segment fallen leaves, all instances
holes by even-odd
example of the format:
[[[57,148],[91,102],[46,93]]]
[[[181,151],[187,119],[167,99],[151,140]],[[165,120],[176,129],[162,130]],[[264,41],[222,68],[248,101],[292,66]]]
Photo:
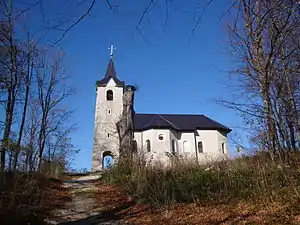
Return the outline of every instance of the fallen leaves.
[[[54,181],[40,174],[36,174],[8,173],[6,176],[6,182],[1,186],[0,199],[0,218],[1,224],[39,224],[44,224],[44,218],[50,215],[51,210],[63,207],[66,202],[70,200],[69,190],[62,187],[62,183],[59,181]]]
[[[48,187],[44,192],[41,201],[40,209],[42,213],[48,214],[51,210],[62,208],[63,208],[66,203],[70,201],[71,201],[71,194],[69,189],[63,187],[61,182],[59,181],[50,181]]]
[[[132,197],[126,195],[116,186],[99,183],[97,184],[98,190],[92,194],[97,199],[97,203],[104,206],[104,210],[113,214],[125,222],[137,225],[141,224],[146,225],[172,225],[183,225],[187,224],[191,225],[206,224],[262,224],[300,224],[300,208],[295,206],[300,202],[282,204],[277,202],[272,203],[252,202],[245,202],[221,204],[201,204],[191,203],[187,204],[181,203],[177,203],[167,207],[159,209],[151,208],[149,205],[136,202]]]

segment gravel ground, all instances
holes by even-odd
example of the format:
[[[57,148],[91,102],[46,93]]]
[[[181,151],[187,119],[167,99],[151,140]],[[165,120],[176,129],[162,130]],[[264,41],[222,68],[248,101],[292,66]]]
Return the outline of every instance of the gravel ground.
[[[72,201],[66,204],[65,208],[53,212],[56,218],[46,221],[50,224],[57,225],[129,225],[129,224],[122,222],[114,220],[108,217],[102,212],[103,208],[95,203],[94,199],[87,193],[96,189],[97,188],[92,181],[100,178],[96,175],[94,175],[77,178],[77,180],[63,181],[64,188],[71,188],[72,197]]]

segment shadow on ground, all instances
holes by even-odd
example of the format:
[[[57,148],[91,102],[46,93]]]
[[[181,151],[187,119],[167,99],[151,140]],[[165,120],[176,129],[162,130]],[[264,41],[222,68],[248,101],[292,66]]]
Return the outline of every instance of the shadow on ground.
[[[100,178],[98,179],[94,179],[78,180],[61,180],[62,183],[71,184],[82,184],[91,183],[95,183],[99,182]]]
[[[109,210],[97,212],[93,213],[96,214],[83,219],[80,219],[75,221],[65,222],[59,223],[59,225],[87,225],[91,224],[96,225],[128,225],[128,223],[123,222],[119,221],[123,218],[121,211],[125,210],[129,208],[135,204],[132,202],[128,202],[128,203],[118,207]]]

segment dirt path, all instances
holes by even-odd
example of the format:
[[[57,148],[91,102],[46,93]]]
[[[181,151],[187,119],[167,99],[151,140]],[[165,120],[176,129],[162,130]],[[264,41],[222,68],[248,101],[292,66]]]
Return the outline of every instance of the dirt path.
[[[76,180],[63,181],[63,187],[70,189],[72,196],[72,200],[66,204],[63,209],[57,210],[52,213],[55,217],[48,221],[50,224],[63,225],[91,225],[89,224],[98,225],[129,225],[119,221],[110,216],[111,217],[107,217],[105,213],[103,213],[103,206],[96,204],[95,200],[90,193],[97,191],[97,187],[95,186],[94,181],[99,177],[95,176],[86,176],[80,178]]]

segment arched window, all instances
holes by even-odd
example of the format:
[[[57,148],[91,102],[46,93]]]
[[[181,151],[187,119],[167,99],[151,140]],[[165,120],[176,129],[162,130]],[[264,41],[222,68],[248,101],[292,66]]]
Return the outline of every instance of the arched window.
[[[188,143],[189,142],[185,141],[183,143],[183,151],[184,153],[188,152]]]
[[[137,144],[136,140],[133,140],[132,144],[132,148],[133,152],[136,152],[137,150]]]
[[[147,152],[150,152],[151,150],[151,145],[150,140],[146,140],[146,146]]]
[[[177,145],[176,140],[172,140],[172,145],[171,152],[174,156],[176,154],[177,150]]]
[[[107,90],[106,95],[106,97],[107,101],[113,101],[113,91],[111,90]]]
[[[203,153],[203,145],[202,141],[199,141],[198,144],[198,151],[199,153]]]
[[[223,142],[221,145],[222,153],[225,154],[225,144]]]

